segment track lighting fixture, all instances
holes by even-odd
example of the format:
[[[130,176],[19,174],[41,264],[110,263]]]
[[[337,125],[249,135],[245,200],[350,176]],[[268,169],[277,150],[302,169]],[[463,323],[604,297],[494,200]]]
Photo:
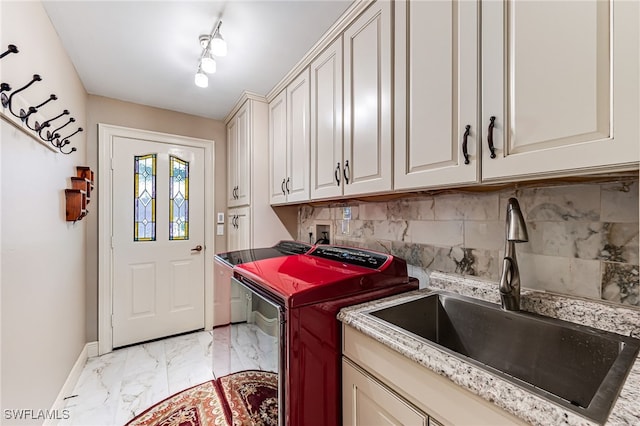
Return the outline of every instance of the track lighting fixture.
[[[201,65],[202,71],[203,71],[208,74],[212,74],[216,72],[216,64],[215,60],[211,54],[212,53],[207,53],[201,60]]]
[[[196,86],[203,88],[209,87],[208,86],[208,77],[206,73],[199,67],[197,72],[195,76],[195,82]]]
[[[200,35],[199,40],[200,44],[203,49],[199,60],[197,72],[195,76],[195,84],[199,87],[203,87],[204,88],[208,86],[208,78],[207,74],[212,74],[216,72],[216,62],[213,56],[220,57],[226,56],[227,52],[227,46],[225,41],[220,32],[222,22],[220,19],[210,34]]]
[[[211,44],[212,53],[216,56],[223,57],[227,55],[227,46],[226,42],[223,38],[219,31],[219,25],[217,30],[214,34],[210,44]]]

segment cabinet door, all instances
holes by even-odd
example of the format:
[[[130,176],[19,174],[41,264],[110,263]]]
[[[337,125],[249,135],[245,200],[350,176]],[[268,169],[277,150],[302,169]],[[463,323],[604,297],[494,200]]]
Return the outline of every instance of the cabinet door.
[[[638,138],[639,50],[638,20],[640,15],[638,2],[587,0],[583,1],[525,2],[483,2],[482,7],[482,122],[487,136],[483,142],[482,178],[488,180],[517,176],[527,177],[549,174],[565,174],[582,169],[597,171],[599,167],[637,162],[639,158]],[[495,117],[492,137],[495,148],[495,158],[491,157],[487,139],[491,117]]]
[[[392,183],[392,147],[391,134],[392,122],[391,99],[391,51],[391,1],[380,1],[374,3],[346,29],[343,35],[344,45],[344,155],[346,174],[349,179],[344,188],[344,195],[352,195],[390,190]]]
[[[231,121],[227,124],[227,132],[228,160],[227,164],[228,184],[228,199],[227,203],[229,207],[248,205],[250,200],[250,146],[251,142],[250,137],[250,105],[247,101],[238,111]]]
[[[247,249],[251,248],[251,237],[249,208],[247,207],[242,208],[230,209],[227,216],[227,227],[228,231],[227,244],[227,250],[230,251]]]
[[[310,64],[311,100],[311,193],[311,199],[334,197],[342,195],[342,188],[344,180],[342,173],[343,162],[342,111],[342,37],[339,37],[321,54]]]
[[[428,425],[428,416],[411,405],[406,401],[355,366],[350,362],[343,358],[342,367],[343,421],[344,426],[393,425]]]
[[[251,169],[250,165],[251,153],[251,134],[250,130],[251,122],[251,111],[250,102],[246,102],[236,115],[237,129],[237,164],[236,197],[234,205],[240,206],[250,204],[250,183]]]
[[[478,125],[478,81],[479,63],[478,52],[479,22],[477,1],[395,1],[395,27],[404,30],[395,32],[395,88],[394,189],[405,189],[475,182],[479,179],[480,164],[477,147]],[[465,163],[465,148],[469,159]],[[469,131],[465,137],[467,126]]]
[[[237,121],[235,117],[227,124],[227,179],[228,183],[227,192],[227,206],[236,206],[236,191],[238,179],[238,164]]]
[[[269,177],[270,199],[270,204],[280,204],[286,202],[286,192],[285,188],[287,168],[287,135],[286,131],[287,127],[286,90],[283,90],[279,95],[270,102],[269,107]]]
[[[248,249],[252,247],[251,234],[250,211],[248,207],[242,207],[228,210],[227,225],[228,223],[228,251]],[[247,298],[248,292],[242,287],[232,282],[231,281],[230,286],[229,304],[230,308],[230,320],[232,323],[239,322],[247,321]]]
[[[309,124],[310,110],[309,68],[308,68],[288,85],[287,90],[287,174],[285,184],[288,202],[308,201],[310,192],[309,177],[309,166],[310,128]]]

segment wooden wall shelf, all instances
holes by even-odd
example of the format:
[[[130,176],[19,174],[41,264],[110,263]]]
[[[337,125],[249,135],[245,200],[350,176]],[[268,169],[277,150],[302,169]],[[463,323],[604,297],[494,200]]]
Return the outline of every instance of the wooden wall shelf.
[[[77,221],[83,219],[89,213],[87,206],[90,202],[91,193],[94,187],[94,174],[89,167],[83,166],[76,167],[77,172],[77,176],[71,177],[71,189],[65,189],[66,211],[66,221]]]

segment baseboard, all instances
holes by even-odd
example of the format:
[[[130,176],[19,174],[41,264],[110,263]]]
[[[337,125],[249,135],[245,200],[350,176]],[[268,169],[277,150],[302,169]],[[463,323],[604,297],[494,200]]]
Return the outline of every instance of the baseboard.
[[[87,358],[92,358],[98,356],[99,348],[97,340],[86,344],[85,346],[87,350]]]
[[[65,406],[65,397],[68,397],[73,391],[78,381],[86,362],[89,357],[94,357],[98,355],[98,342],[96,341],[85,344],[62,387],[52,407],[51,412],[61,414]],[[53,426],[57,424],[58,419],[46,419],[42,426]]]

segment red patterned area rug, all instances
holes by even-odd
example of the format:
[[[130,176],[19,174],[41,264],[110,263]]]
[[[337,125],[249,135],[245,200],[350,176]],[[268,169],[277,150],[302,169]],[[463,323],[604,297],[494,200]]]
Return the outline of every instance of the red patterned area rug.
[[[209,381],[180,392],[158,403],[137,416],[126,425],[128,426],[191,426],[228,425],[226,416],[225,403],[215,381]]]
[[[220,377],[218,383],[226,401],[229,412],[233,425],[253,425],[276,426],[278,422],[278,377],[276,373],[261,371],[248,370]]]

